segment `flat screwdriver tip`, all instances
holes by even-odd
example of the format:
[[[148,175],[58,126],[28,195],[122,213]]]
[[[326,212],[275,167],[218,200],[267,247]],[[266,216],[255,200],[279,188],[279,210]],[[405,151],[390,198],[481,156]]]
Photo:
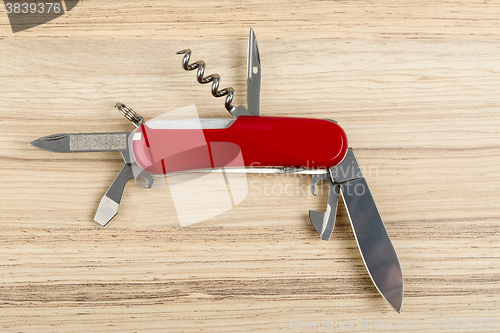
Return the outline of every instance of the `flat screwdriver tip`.
[[[104,227],[118,212],[119,208],[119,204],[114,201],[105,195],[101,200],[95,216],[94,221]]]

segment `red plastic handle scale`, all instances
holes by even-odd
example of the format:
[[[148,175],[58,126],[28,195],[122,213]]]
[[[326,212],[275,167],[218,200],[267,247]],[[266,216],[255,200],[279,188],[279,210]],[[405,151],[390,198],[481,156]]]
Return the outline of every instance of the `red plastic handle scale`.
[[[144,124],[139,127],[133,137],[132,148],[135,161],[144,170],[152,174],[161,175],[192,170],[228,167],[286,167],[327,168],[339,164],[345,156],[348,147],[346,134],[340,126],[329,120],[298,118],[239,116],[229,128],[201,129],[159,129],[151,128]]]

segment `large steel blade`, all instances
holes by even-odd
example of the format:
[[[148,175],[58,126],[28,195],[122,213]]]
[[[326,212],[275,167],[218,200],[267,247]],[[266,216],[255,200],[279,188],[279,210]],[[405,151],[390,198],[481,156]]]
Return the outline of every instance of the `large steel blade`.
[[[350,165],[353,170],[354,174],[359,176],[354,179],[341,183],[341,192],[349,217],[356,241],[365,265],[373,282],[380,293],[391,305],[396,311],[400,312],[402,304],[403,292],[403,281],[402,272],[398,258],[369,189],[365,179],[362,175],[353,152],[350,148],[342,164],[348,168],[341,172],[347,173]]]

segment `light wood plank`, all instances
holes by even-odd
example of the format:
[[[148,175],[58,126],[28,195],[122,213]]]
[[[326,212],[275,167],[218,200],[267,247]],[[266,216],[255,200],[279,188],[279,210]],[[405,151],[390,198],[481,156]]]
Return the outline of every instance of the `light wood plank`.
[[[498,168],[500,157],[500,84],[499,3],[494,1],[446,2],[295,1],[249,2],[154,1],[81,1],[71,12],[45,25],[12,35],[5,13],[0,20],[0,114],[4,131],[0,137],[0,267],[0,330],[7,332],[73,332],[106,331],[116,332],[205,331],[232,332],[265,331],[296,331],[294,323],[321,322],[325,325],[363,320],[356,332],[372,331],[377,321],[425,331],[437,320],[442,331],[447,319],[500,320],[500,203]],[[249,194],[236,208],[196,225],[180,229],[170,191],[147,191],[129,183],[118,216],[104,229],[92,222],[97,204],[123,163],[118,153],[60,154],[39,151],[27,143],[44,135],[69,132],[132,131],[130,124],[112,107],[116,101],[126,103],[148,119],[193,103],[203,118],[228,118],[222,100],[211,97],[209,87],[196,84],[195,73],[182,70],[176,50],[192,48],[193,58],[207,61],[207,71],[221,74],[221,85],[236,88],[235,104],[246,104],[245,90],[247,34],[249,26],[256,30],[263,65],[262,115],[332,118],[344,128],[366,174],[369,184],[401,262],[405,281],[405,296],[401,315],[394,312],[376,292],[363,266],[345,210],[339,205],[338,224],[329,242],[319,240],[307,218],[308,209],[324,210],[327,197],[309,194],[309,178],[287,175],[278,177],[248,176]]]

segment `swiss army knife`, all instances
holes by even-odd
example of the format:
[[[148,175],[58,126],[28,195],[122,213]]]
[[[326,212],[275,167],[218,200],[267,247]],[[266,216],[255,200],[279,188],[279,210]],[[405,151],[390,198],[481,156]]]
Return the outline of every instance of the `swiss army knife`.
[[[247,108],[231,106],[235,91],[231,88],[219,89],[220,76],[216,74],[204,76],[205,64],[202,60],[190,64],[191,50],[183,50],[177,53],[183,56],[182,63],[184,70],[197,70],[198,83],[212,83],[212,94],[216,97],[226,96],[225,107],[233,117],[232,119],[197,119],[158,120],[146,123],[141,116],[124,104],[115,104],[121,113],[137,127],[133,132],[60,134],[46,136],[31,142],[33,146],[53,152],[83,152],[116,151],[122,154],[125,164],[102,199],[95,215],[95,221],[104,227],[117,214],[126,183],[135,176],[148,180],[146,187],[151,187],[157,178],[195,172],[205,172],[222,168],[230,169],[234,172],[259,173],[291,173],[312,175],[311,190],[314,195],[316,184],[323,180],[329,185],[328,204],[325,212],[309,211],[310,222],[323,240],[329,240],[334,227],[339,196],[342,195],[355,238],[365,265],[374,284],[380,293],[396,311],[400,312],[403,295],[403,278],[399,261],[354,153],[348,146],[346,134],[336,122],[326,119],[271,117],[260,116],[261,63],[256,39],[252,29],[250,29],[247,67]],[[201,129],[205,139],[203,146],[192,140]],[[243,159],[234,159],[240,153]]]

